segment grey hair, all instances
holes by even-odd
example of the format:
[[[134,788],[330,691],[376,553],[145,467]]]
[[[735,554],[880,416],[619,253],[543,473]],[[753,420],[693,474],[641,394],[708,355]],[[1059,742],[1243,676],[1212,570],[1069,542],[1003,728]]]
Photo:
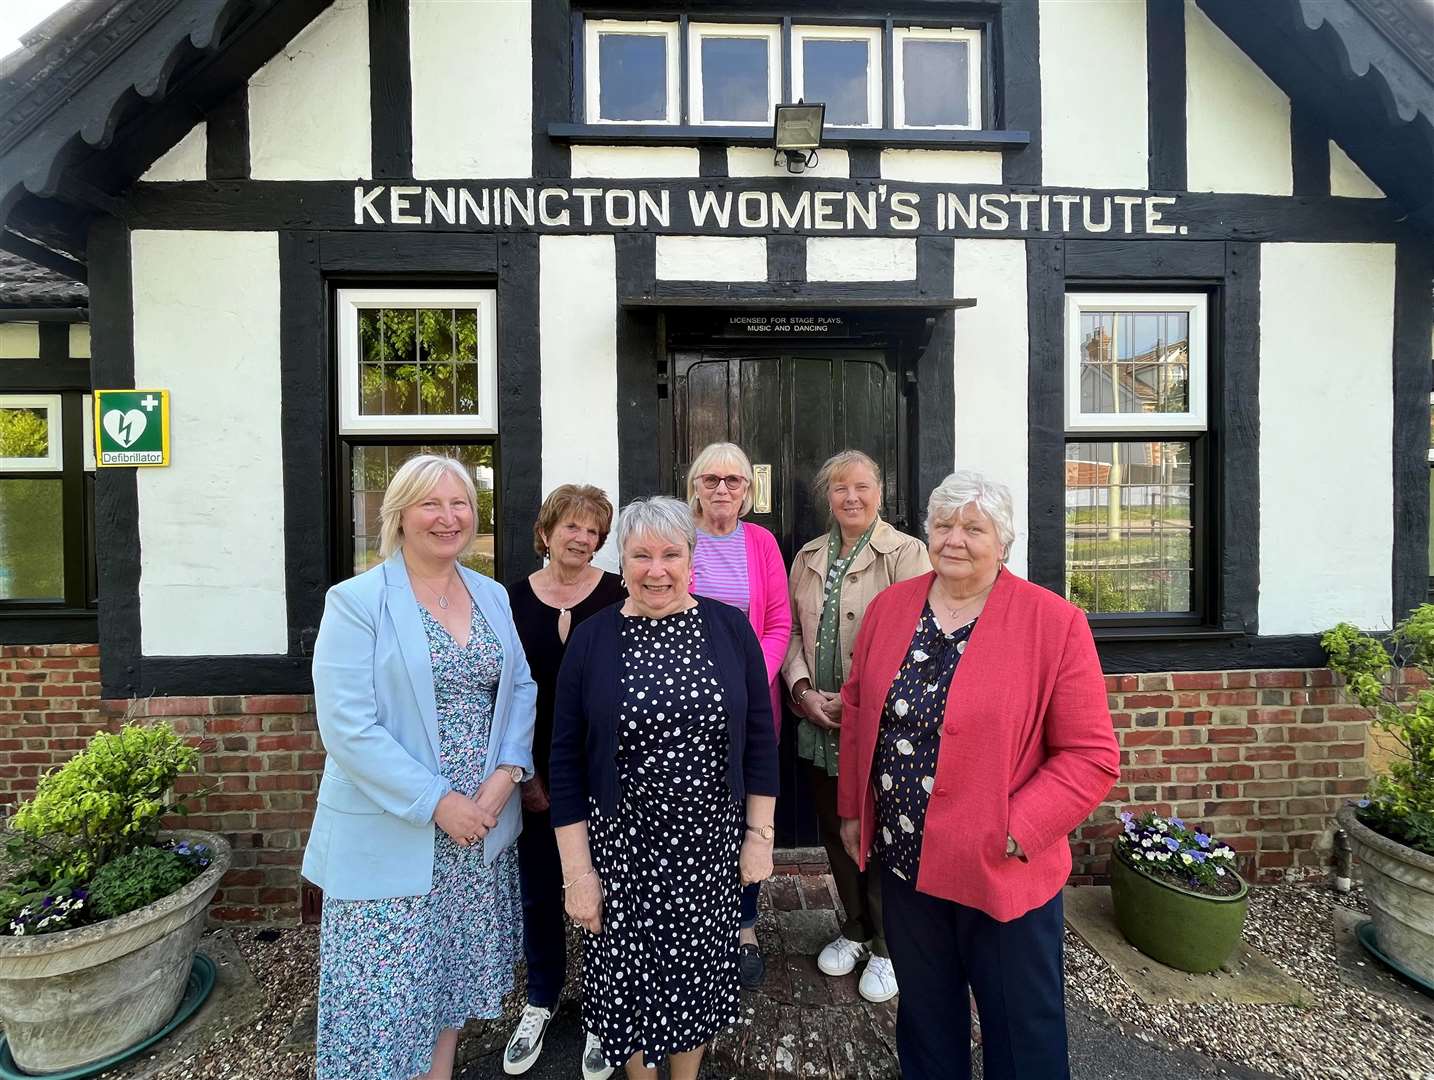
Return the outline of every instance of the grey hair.
[[[708,445],[694,458],[687,475],[687,487],[688,503],[695,517],[702,517],[701,505],[697,492],[697,478],[717,466],[733,466],[746,478],[747,484],[738,512],[739,518],[750,513],[753,507],[754,472],[748,455],[736,444],[729,442],[717,442]]]
[[[1015,539],[1013,499],[1008,486],[971,470],[959,470],[950,474],[931,492],[928,503],[925,527],[928,536],[933,525],[959,515],[969,506],[973,506],[992,521],[1003,550],[1002,561],[1006,558]]]
[[[686,503],[673,497],[657,495],[634,500],[621,509],[614,535],[620,558],[625,556],[626,544],[635,537],[645,535],[657,537],[675,544],[684,544],[690,554],[695,547],[696,529],[692,511]]]

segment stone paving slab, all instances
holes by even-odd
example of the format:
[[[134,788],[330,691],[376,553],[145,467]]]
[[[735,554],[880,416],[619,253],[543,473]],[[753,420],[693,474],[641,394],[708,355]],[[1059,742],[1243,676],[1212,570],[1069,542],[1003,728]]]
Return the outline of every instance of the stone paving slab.
[[[1368,915],[1336,903],[1333,909],[1336,959],[1342,981],[1347,985],[1364,990],[1407,1008],[1434,1022],[1434,996],[1427,993],[1411,981],[1389,968],[1365,950],[1356,937],[1356,930]]]
[[[1142,954],[1126,941],[1115,924],[1109,886],[1068,886],[1062,891],[1066,923],[1117,972],[1124,982],[1147,1003],[1228,1001],[1238,1004],[1277,1004],[1304,1005],[1310,1003],[1311,993],[1259,951],[1242,940],[1227,969],[1208,974],[1192,974],[1166,966]]]
[[[214,1043],[255,1021],[266,1007],[266,998],[228,931],[220,930],[202,937],[198,949],[215,963],[216,983],[207,1000],[191,1018],[145,1053],[103,1074],[104,1080],[146,1080],[196,1055]]]

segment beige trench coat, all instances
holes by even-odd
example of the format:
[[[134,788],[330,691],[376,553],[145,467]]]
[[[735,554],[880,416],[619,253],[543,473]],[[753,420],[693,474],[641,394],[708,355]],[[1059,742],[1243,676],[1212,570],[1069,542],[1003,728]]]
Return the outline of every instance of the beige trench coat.
[[[870,540],[849,569],[842,587],[839,637],[843,678],[848,674],[853,647],[867,607],[877,594],[893,583],[923,574],[931,569],[927,547],[920,539],[902,533],[883,520],[875,529]],[[803,677],[812,681],[816,638],[822,613],[824,584],[828,566],[828,535],[823,534],[803,546],[794,558],[789,582],[793,611],[792,635],[781,671],[788,690]]]

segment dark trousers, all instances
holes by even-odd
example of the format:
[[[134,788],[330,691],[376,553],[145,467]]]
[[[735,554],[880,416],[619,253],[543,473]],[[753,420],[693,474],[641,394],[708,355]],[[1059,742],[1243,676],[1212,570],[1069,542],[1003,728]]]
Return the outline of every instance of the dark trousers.
[[[739,925],[741,929],[747,929],[755,927],[758,916],[758,900],[761,883],[753,882],[741,888],[740,919]]]
[[[917,892],[913,885],[884,871],[883,879],[887,940],[900,990],[896,1036],[903,1080],[970,1080],[970,1012],[967,989],[974,995],[981,1020],[984,1080],[1069,1080],[1063,988],[1063,915],[1061,893],[1045,904],[1010,922],[999,922],[979,910]]]
[[[548,811],[538,813],[523,812],[523,829],[517,841],[524,928],[524,950],[527,963],[527,1000],[529,1004],[550,1009],[557,1005],[566,977],[566,936],[561,866],[555,835]]]
[[[870,942],[873,954],[884,957],[889,954],[882,919],[882,876],[876,856],[869,852],[866,871],[862,871],[846,853],[840,838],[840,821],[837,811],[837,778],[828,776],[823,768],[808,767],[820,833],[846,919],[841,928],[842,935],[852,941]]]

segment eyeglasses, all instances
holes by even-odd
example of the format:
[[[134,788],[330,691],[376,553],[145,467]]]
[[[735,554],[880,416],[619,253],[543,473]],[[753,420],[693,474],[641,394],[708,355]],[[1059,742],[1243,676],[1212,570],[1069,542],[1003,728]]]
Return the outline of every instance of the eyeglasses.
[[[728,475],[722,476],[711,474],[703,474],[697,478],[706,491],[715,491],[719,484],[723,485],[730,491],[740,490],[747,482],[746,477],[739,475]]]

